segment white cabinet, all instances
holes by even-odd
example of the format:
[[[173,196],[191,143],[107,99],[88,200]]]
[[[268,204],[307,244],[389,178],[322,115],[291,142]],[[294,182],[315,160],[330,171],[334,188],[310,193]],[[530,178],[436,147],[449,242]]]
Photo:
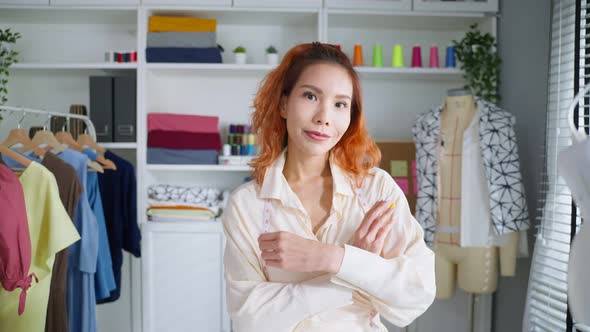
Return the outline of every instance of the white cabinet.
[[[142,0],[142,4],[155,5],[185,5],[206,6],[212,6],[231,7],[232,3],[232,0]]]
[[[107,5],[110,6],[127,5],[125,6],[132,5],[138,5],[140,0],[50,0],[51,5],[77,5],[84,6],[88,5],[97,6],[103,6]]]
[[[164,224],[148,222],[142,226],[143,331],[147,332],[168,331],[191,331],[230,332],[230,324],[225,303],[225,292],[223,278],[223,261],[224,239],[220,222],[196,222]]]
[[[47,5],[49,4],[49,0],[0,0],[0,5]]]
[[[386,10],[407,11],[411,11],[411,0],[367,0],[363,1],[355,0],[326,0],[326,8],[334,8],[366,10]]]
[[[258,7],[262,8],[267,7],[280,7],[303,8],[319,8],[323,5],[321,0],[300,0],[296,1],[290,0],[233,0],[234,7]]]
[[[417,11],[446,12],[497,12],[499,9],[498,4],[498,0],[456,0],[452,1],[430,0],[413,0],[413,9]]]

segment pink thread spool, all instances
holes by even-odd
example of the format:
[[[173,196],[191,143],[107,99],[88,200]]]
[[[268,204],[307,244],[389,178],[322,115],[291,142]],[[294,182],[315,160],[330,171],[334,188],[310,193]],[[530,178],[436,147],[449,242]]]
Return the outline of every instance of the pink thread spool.
[[[433,46],[430,48],[430,52],[429,67],[432,68],[438,68],[439,66],[438,46]]]
[[[420,46],[414,46],[412,50],[412,56],[411,67],[422,67],[421,51]]]

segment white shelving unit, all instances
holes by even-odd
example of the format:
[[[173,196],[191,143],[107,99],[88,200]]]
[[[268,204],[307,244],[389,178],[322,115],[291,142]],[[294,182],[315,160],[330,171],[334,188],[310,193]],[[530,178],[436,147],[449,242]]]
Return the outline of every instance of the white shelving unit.
[[[447,89],[463,86],[463,72],[457,68],[409,68],[412,45],[422,46],[422,64],[428,64],[429,46],[438,46],[440,63],[444,65],[446,47],[455,39],[460,39],[474,22],[495,36],[497,0],[447,2],[427,0],[155,0],[109,0],[109,4],[96,0],[60,0],[60,5],[54,1],[30,0],[26,3],[12,0],[0,0],[0,28],[10,27],[24,36],[17,44],[21,62],[14,66],[9,84],[9,104],[68,111],[70,103],[89,104],[88,76],[117,72],[137,76],[137,143],[100,143],[108,149],[136,149],[138,190],[138,216],[143,235],[141,267],[135,259],[130,269],[131,295],[120,300],[128,304],[109,311],[110,316],[100,321],[101,329],[116,331],[123,325],[125,331],[191,330],[197,327],[204,331],[230,331],[222,277],[223,232],[220,222],[162,223],[147,222],[147,186],[162,183],[184,185],[214,186],[230,190],[244,182],[252,170],[247,166],[200,165],[148,165],[146,161],[147,141],[147,113],[158,112],[210,115],[219,116],[221,133],[225,137],[229,124],[248,123],[253,97],[261,80],[274,66],[266,64],[264,51],[269,44],[278,48],[280,58],[290,47],[303,42],[320,41],[341,45],[344,52],[352,58],[354,44],[361,43],[366,66],[356,68],[362,81],[364,110],[370,135],[381,140],[409,140],[415,116],[440,103]],[[146,63],[145,54],[148,17],[155,14],[213,18],[217,19],[217,40],[224,47],[223,64]],[[467,307],[467,296],[457,298],[450,304],[439,303],[406,330],[391,327],[391,331],[426,332],[438,330],[467,331],[467,326],[457,314],[457,306]],[[138,50],[138,62],[122,64],[102,62],[105,50]],[[391,50],[396,43],[404,46],[404,68],[391,68]],[[370,61],[374,44],[382,44],[384,67],[370,67]],[[236,65],[231,50],[239,45],[247,46],[248,64]]]

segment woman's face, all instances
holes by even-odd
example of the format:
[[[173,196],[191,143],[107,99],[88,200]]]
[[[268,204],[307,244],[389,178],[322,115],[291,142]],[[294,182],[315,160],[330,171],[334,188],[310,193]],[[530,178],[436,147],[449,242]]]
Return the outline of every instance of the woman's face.
[[[351,100],[353,92],[353,87],[351,79],[345,69],[338,65],[332,64],[315,64],[307,67],[301,74],[289,96],[284,96],[281,101],[281,115],[286,121],[289,149],[294,148],[309,155],[322,155],[327,153],[336,145],[348,128],[351,118]]]

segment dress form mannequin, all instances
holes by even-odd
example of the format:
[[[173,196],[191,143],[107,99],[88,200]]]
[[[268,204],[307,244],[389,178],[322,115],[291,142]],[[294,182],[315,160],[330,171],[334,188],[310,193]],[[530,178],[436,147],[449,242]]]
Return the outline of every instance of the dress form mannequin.
[[[448,92],[440,118],[441,140],[438,161],[439,184],[437,222],[435,238],[437,298],[444,299],[452,297],[457,281],[460,288],[471,294],[488,294],[496,291],[498,270],[497,261],[500,256],[500,272],[502,276],[511,276],[515,275],[516,260],[518,249],[518,232],[509,233],[501,237],[501,246],[461,246],[461,222],[469,222],[462,219],[462,195],[474,195],[481,192],[481,183],[462,183],[462,164],[464,137],[466,130],[477,126],[479,117],[475,118],[477,111],[477,106],[474,98],[468,90],[456,89]]]

